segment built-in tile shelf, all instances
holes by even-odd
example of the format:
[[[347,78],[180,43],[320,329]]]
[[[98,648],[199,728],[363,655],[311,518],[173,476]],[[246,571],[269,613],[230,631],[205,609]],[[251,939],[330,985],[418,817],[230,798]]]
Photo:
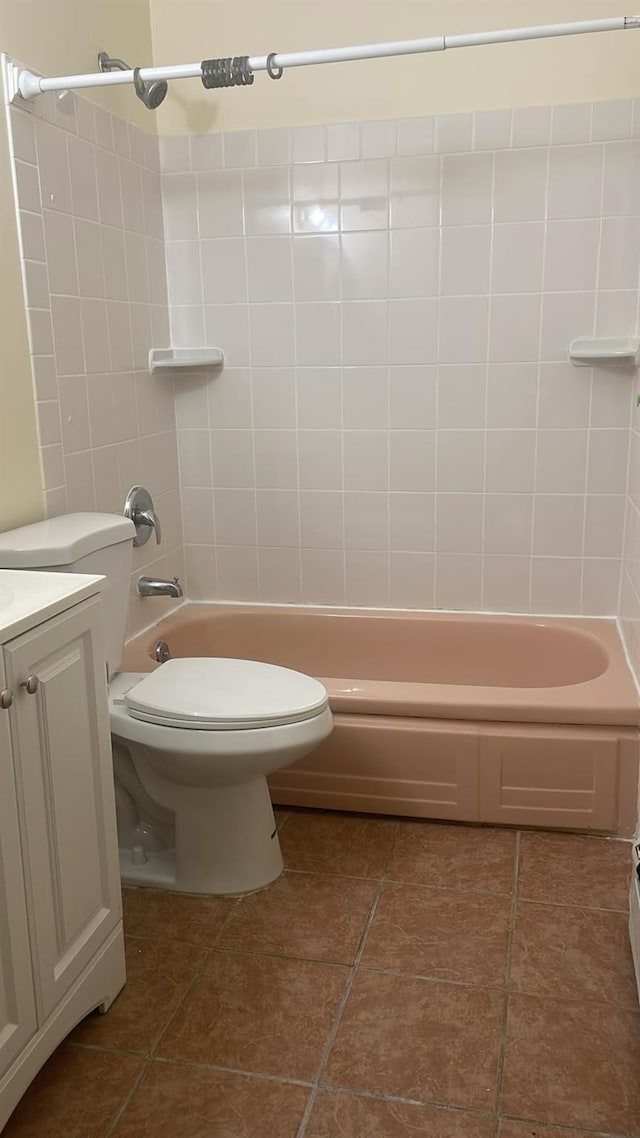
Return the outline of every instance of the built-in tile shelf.
[[[573,340],[569,348],[569,358],[574,365],[581,366],[599,366],[604,367],[615,366],[638,367],[640,360],[640,338],[634,337],[614,337],[592,338],[587,337]]]
[[[211,347],[213,348],[181,348],[149,349],[149,370],[152,372],[214,368],[221,369],[224,365],[224,355],[222,349]]]

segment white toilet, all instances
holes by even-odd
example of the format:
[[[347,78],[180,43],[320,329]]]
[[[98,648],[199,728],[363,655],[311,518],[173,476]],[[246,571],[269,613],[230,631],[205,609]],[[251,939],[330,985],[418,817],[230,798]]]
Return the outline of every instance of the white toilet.
[[[110,714],[123,882],[197,893],[237,893],[260,888],[276,878],[284,868],[265,776],[307,754],[332,732],[333,723],[326,690],[317,680],[282,667],[250,661],[215,658],[171,659],[151,673],[121,673],[132,562],[133,522],[115,515],[83,513],[62,516],[0,535],[0,567],[100,574],[106,578],[103,591]]]

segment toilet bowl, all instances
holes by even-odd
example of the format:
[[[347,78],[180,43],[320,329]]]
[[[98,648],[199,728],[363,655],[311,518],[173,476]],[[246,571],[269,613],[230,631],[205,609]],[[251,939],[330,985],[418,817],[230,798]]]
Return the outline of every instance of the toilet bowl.
[[[112,736],[126,748],[139,782],[149,797],[144,804],[153,832],[153,802],[175,815],[174,848],[149,849],[147,840],[121,853],[121,872],[125,883],[154,885],[186,892],[229,894],[258,889],[278,877],[283,867],[266,775],[305,755],[327,737],[333,727],[326,690],[318,681],[285,668],[251,661],[214,658],[172,659],[150,674],[119,673],[110,684],[110,721]],[[134,800],[143,798],[132,784],[127,787]]]
[[[210,658],[168,660],[150,674],[120,673],[124,646],[135,528],[131,519],[115,515],[82,513],[57,517],[0,535],[0,567],[101,574],[104,578],[102,593],[111,729],[113,741],[121,872],[124,883],[200,893],[239,893],[260,888],[276,878],[284,868],[265,776],[307,754],[332,732],[332,719],[326,691],[318,681],[287,669],[253,661]]]

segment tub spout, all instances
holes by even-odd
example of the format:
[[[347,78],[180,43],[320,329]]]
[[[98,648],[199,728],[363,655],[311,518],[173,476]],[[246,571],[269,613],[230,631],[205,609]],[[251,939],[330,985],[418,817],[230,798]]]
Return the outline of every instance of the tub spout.
[[[179,598],[184,595],[182,587],[179,582],[179,578],[175,576],[172,580],[164,579],[158,579],[145,576],[139,576],[137,583],[138,592],[141,597],[168,596],[175,598]]]

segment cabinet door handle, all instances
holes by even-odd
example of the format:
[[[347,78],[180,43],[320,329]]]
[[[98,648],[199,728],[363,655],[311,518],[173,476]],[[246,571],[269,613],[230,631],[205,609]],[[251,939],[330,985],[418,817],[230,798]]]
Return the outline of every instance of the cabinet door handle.
[[[0,709],[7,710],[12,706],[13,700],[13,692],[9,689],[5,689],[0,692]]]
[[[39,677],[36,675],[29,675],[26,680],[21,682],[21,686],[26,689],[26,692],[31,695],[35,694],[37,692],[39,685]]]

